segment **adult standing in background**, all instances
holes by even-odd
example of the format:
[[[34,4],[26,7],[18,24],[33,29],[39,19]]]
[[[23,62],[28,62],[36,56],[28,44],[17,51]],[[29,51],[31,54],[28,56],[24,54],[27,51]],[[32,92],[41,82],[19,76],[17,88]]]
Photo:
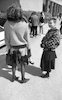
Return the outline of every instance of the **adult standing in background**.
[[[43,33],[43,29],[44,21],[44,17],[43,12],[40,13],[39,24],[40,32],[40,34],[42,29],[42,35]]]
[[[37,30],[39,23],[39,18],[36,12],[32,12],[32,13],[29,19],[30,21],[31,24],[32,22],[31,31],[32,33],[33,31],[33,36],[37,36]]]
[[[30,31],[28,25],[24,19],[23,16],[21,8],[17,7],[14,5],[12,5],[12,6],[8,8],[7,13],[7,20],[4,26],[5,36],[5,42],[8,50],[10,50],[12,65],[12,80],[13,82],[16,78],[15,74],[16,70],[16,65],[17,65],[16,61],[17,59],[21,67],[21,78],[22,82],[25,82],[25,63],[28,63],[28,60],[26,54],[27,56],[27,47],[30,51],[30,33],[29,35]]]

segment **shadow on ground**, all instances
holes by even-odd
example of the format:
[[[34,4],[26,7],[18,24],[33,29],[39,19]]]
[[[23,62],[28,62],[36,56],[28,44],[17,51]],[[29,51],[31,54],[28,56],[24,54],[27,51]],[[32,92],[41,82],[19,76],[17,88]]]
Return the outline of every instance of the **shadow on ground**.
[[[27,66],[26,67],[26,72],[32,75],[36,76],[40,76],[41,74],[41,69],[31,65]]]
[[[3,77],[11,81],[12,75],[10,74],[12,70],[12,69],[7,66],[6,63],[5,57],[7,56],[4,55],[0,55],[0,77]],[[40,68],[34,67],[36,66],[28,65],[30,66],[26,66],[26,72],[34,76],[40,76],[41,75],[41,71]],[[20,69],[19,70],[20,72]]]
[[[3,77],[11,81],[11,74],[8,73],[11,72],[11,68],[8,68],[8,65],[7,67],[5,58],[7,56],[4,55],[0,55],[0,77]]]

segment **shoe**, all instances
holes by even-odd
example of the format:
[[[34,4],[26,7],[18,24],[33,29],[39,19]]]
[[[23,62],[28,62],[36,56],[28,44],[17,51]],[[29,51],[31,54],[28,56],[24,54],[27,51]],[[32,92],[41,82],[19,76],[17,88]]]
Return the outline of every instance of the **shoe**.
[[[49,73],[46,73],[44,77],[47,78],[49,77]]]
[[[24,79],[21,80],[20,83],[26,83],[29,79],[24,78]]]
[[[15,80],[18,80],[19,77],[16,77],[15,75]]]
[[[16,79],[17,81],[19,77],[15,77],[17,76],[13,77],[12,76],[12,81],[13,83]]]
[[[49,73],[45,73],[47,74],[42,74],[41,77],[44,78],[48,78],[49,77]]]
[[[12,78],[12,82],[14,82],[14,80],[16,79]]]
[[[46,74],[42,74],[41,77],[43,78],[45,75]]]
[[[34,63],[35,62],[29,61],[29,63],[33,65]]]

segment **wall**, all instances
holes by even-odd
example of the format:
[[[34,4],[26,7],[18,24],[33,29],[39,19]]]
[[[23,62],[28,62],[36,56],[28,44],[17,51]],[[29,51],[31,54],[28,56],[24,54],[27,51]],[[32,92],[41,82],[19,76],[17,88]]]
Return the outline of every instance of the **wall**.
[[[62,0],[50,0],[52,1],[61,5],[62,5]]]

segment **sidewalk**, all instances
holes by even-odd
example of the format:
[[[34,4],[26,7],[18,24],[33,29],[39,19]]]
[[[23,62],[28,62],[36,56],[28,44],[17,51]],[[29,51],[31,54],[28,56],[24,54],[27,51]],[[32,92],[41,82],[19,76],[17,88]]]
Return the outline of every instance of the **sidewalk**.
[[[52,70],[51,74],[50,72],[50,76],[49,79],[47,78],[44,79],[40,77],[41,73],[40,66],[39,67],[40,62],[40,58],[42,54],[42,49],[40,47],[41,37],[42,39],[43,35],[40,36],[39,34],[35,39],[35,37],[31,39],[32,56],[32,57],[35,63],[32,67],[32,65],[28,66],[26,66],[26,73],[25,75],[28,80],[26,83],[22,84],[17,81],[14,81],[12,84],[11,79],[11,68],[10,66],[6,66],[5,59],[5,55],[1,54],[3,55],[0,55],[0,100],[62,100],[62,59],[61,61],[62,57],[62,39],[61,42],[60,46],[57,49],[56,51],[57,55],[56,63],[55,68],[55,70]],[[19,71],[16,71],[16,75],[19,76],[19,81],[21,78],[20,73],[20,69]]]

